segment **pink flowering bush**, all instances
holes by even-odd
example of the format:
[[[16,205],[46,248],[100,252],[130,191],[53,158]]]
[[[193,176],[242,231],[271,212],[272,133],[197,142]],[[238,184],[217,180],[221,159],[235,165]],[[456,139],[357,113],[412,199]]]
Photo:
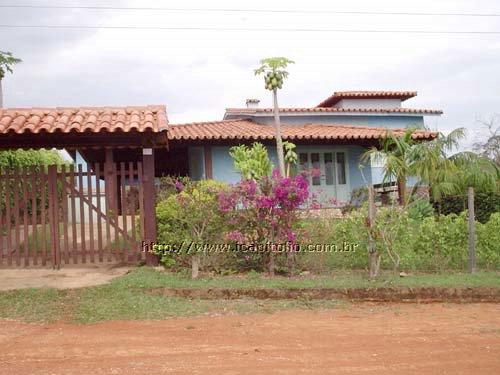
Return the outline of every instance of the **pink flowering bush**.
[[[219,193],[218,200],[219,208],[230,230],[226,234],[226,239],[240,245],[250,246],[265,245],[267,251],[249,252],[244,254],[243,261],[252,263],[253,267],[262,268],[264,263],[268,262],[270,272],[274,273],[274,255],[278,253],[278,245],[288,245],[288,248],[292,248],[296,241],[296,234],[294,227],[298,220],[297,209],[306,202],[309,196],[309,187],[306,178],[300,174],[292,177],[283,177],[275,170],[271,177],[264,177],[258,182],[252,179],[244,180],[226,190]],[[289,259],[291,254],[287,253]]]

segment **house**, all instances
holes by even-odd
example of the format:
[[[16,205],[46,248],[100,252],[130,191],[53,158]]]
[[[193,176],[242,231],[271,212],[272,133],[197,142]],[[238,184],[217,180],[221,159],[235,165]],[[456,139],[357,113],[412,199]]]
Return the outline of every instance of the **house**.
[[[259,108],[259,100],[247,100],[245,108],[227,108],[222,120],[181,124],[169,124],[166,106],[53,108],[14,108],[0,110],[0,148],[23,147],[54,147],[67,149],[77,161],[105,164],[138,162],[148,157],[154,165],[154,176],[173,175],[188,175],[195,180],[209,178],[231,183],[239,181],[240,177],[228,152],[232,146],[260,142],[267,146],[271,160],[276,164],[276,152],[273,127],[274,121],[272,108]],[[344,91],[335,93],[313,107],[295,108],[280,108],[283,138],[296,144],[301,170],[313,171],[308,176],[312,191],[322,203],[340,204],[349,200],[351,191],[369,183],[380,182],[380,171],[369,164],[361,163],[361,156],[370,147],[377,146],[389,129],[398,134],[403,134],[405,128],[412,126],[422,128],[413,137],[425,141],[435,137],[436,133],[425,130],[424,116],[441,116],[442,110],[404,108],[402,103],[418,94],[411,91]],[[116,205],[114,196],[119,196],[119,185],[107,174],[106,192],[111,210]]]
[[[227,109],[222,120],[183,124],[169,124],[166,106],[46,108],[0,108],[0,149],[58,148],[65,149],[78,161],[87,165],[50,166],[37,172],[33,169],[0,170],[0,190],[12,189],[13,195],[6,195],[5,212],[0,212],[0,231],[8,235],[0,253],[0,263],[5,256],[8,265],[21,265],[22,241],[28,242],[29,226],[40,225],[59,241],[52,241],[50,252],[33,249],[24,252],[24,265],[37,264],[40,254],[42,265],[48,263],[58,268],[62,263],[79,262],[109,259],[145,259],[148,264],[157,264],[158,260],[153,254],[139,250],[137,240],[152,244],[157,239],[155,215],[155,178],[165,175],[188,175],[194,179],[212,178],[230,183],[239,181],[240,177],[234,167],[229,151],[232,146],[260,142],[267,146],[271,160],[276,160],[272,108],[259,108],[257,100],[248,100],[246,107]],[[304,108],[280,108],[283,138],[296,144],[301,170],[312,171],[308,176],[312,191],[321,203],[338,205],[349,200],[352,190],[374,182],[377,177],[370,163],[363,166],[361,156],[370,147],[377,146],[389,128],[398,136],[409,126],[422,127],[412,137],[422,141],[433,139],[437,134],[424,128],[424,116],[440,116],[442,111],[402,107],[402,102],[416,96],[415,92],[361,92],[337,92],[314,107]],[[113,234],[117,249],[108,248]],[[35,203],[37,195],[43,198],[40,204]],[[137,222],[140,233],[133,228]],[[36,208],[28,213],[29,205]],[[120,245],[119,236],[125,239]]]
[[[312,171],[308,177],[312,191],[322,203],[341,204],[349,200],[351,191],[367,184],[381,182],[380,166],[363,165],[361,157],[368,147],[376,146],[389,129],[397,134],[403,134],[405,128],[412,127],[423,128],[414,134],[415,139],[431,140],[436,134],[425,129],[424,116],[441,116],[442,110],[403,108],[403,102],[417,95],[415,91],[338,91],[314,107],[296,108],[280,108],[283,139],[296,143],[300,169]],[[266,144],[271,159],[276,164],[276,155],[274,139],[274,117],[272,108],[260,108],[256,99],[248,99],[244,108],[227,108],[222,121],[203,122],[183,124],[170,124],[167,131],[170,153],[185,153],[187,162],[187,172],[192,179],[212,178],[230,183],[236,182],[241,178],[234,168],[229,152],[230,146],[257,141]]]

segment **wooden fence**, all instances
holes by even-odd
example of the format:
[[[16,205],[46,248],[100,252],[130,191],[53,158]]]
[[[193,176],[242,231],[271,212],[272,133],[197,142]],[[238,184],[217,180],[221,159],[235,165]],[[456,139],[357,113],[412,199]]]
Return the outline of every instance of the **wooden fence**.
[[[81,165],[65,165],[9,170],[0,170],[0,266],[13,266],[50,265],[58,269],[62,264],[113,261],[140,261],[143,257],[140,247],[141,240],[144,236],[144,200],[142,163],[131,163],[118,163],[96,164],[86,169]]]

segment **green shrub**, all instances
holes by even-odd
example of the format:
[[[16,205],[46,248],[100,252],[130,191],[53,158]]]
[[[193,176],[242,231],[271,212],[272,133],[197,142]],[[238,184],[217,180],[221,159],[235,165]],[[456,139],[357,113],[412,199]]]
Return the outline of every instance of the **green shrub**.
[[[478,266],[490,269],[496,269],[500,268],[500,213],[496,212],[491,215],[490,219],[487,223],[477,226],[477,242],[478,262]]]
[[[427,217],[433,216],[435,212],[433,206],[428,200],[419,198],[409,204],[408,209],[408,213],[409,217],[415,220],[421,220]]]
[[[442,269],[465,269],[467,262],[467,219],[463,213],[459,216],[452,214],[446,216],[425,218],[417,228],[417,234],[414,242],[408,244],[409,248],[414,251],[414,264],[408,266],[414,269],[427,269],[431,270]]]
[[[413,219],[408,212],[390,208],[379,208],[377,212],[375,227],[377,249],[382,252],[381,268],[388,269],[394,268],[395,263],[391,258],[399,259],[399,269],[416,271],[459,270],[466,270],[468,263],[468,225],[465,213],[460,215],[430,216],[423,219]],[[330,220],[310,220],[302,223],[302,235],[299,240],[303,243],[358,243],[356,252],[324,253],[301,253],[298,257],[299,268],[318,272],[337,269],[366,269],[368,264],[367,246],[368,242],[368,232],[365,224],[366,209],[354,211],[342,219]],[[476,223],[477,239],[477,264],[480,269],[500,270],[500,213],[494,213],[486,224]],[[381,233],[386,237],[381,239]]]
[[[156,211],[158,230],[158,241],[160,245],[155,248],[155,253],[161,257],[161,262],[167,266],[186,266],[194,255],[201,256],[201,266],[217,266],[216,261],[218,254],[208,254],[198,250],[197,246],[222,242],[221,235],[224,231],[224,224],[219,213],[217,197],[220,190],[225,188],[225,184],[212,180],[202,180],[183,187],[181,191],[168,195],[167,198],[157,203]]]
[[[474,201],[476,219],[482,223],[486,223],[489,219],[492,213],[500,212],[500,193],[490,192],[480,192],[475,194],[475,203]],[[452,213],[457,214],[457,215],[467,209],[467,194],[462,196],[452,196],[444,197],[438,202],[433,202],[436,212],[442,215],[448,215]]]

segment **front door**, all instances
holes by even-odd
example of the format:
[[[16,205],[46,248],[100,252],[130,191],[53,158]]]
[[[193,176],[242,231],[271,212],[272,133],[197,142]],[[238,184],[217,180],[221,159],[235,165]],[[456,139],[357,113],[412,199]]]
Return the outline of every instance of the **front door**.
[[[336,206],[343,202],[347,201],[349,197],[349,193],[347,175],[347,160],[345,151],[335,151],[331,150],[325,151],[317,150],[299,152],[299,168],[306,175],[309,180],[313,200],[324,206]]]

